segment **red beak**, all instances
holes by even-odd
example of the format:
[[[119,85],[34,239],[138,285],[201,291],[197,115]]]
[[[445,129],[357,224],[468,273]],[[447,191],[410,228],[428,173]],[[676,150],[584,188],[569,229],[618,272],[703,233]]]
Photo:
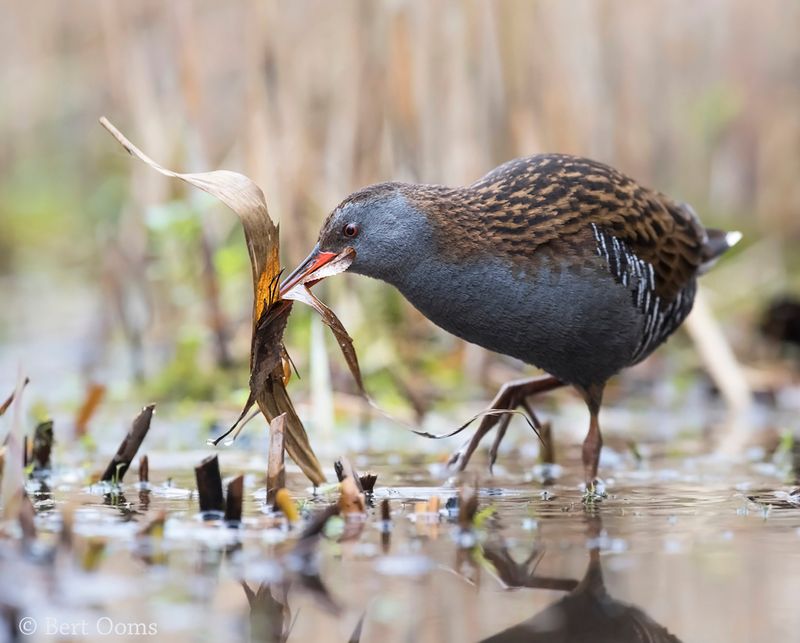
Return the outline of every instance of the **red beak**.
[[[307,258],[281,283],[280,290],[280,294],[284,295],[296,285],[301,282],[308,276],[333,260],[339,256],[335,253],[320,251],[318,243]]]

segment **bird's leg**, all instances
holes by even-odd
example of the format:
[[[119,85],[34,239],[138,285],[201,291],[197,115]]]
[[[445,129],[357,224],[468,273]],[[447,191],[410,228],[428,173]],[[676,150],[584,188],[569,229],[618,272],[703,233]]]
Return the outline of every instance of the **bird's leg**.
[[[582,447],[582,454],[587,494],[594,495],[596,491],[595,486],[597,475],[599,459],[602,446],[602,438],[598,418],[604,388],[604,384],[591,386],[581,390],[590,412],[590,426]]]
[[[550,430],[550,423],[543,424],[538,418],[527,398],[522,398],[517,406],[521,406],[529,417],[534,428],[542,441],[542,449],[549,454],[550,460],[544,460],[547,462],[552,462],[552,442]],[[500,417],[499,423],[490,452],[490,472],[496,460],[500,444],[504,438],[512,417],[511,413],[505,414]],[[547,429],[547,436],[545,436],[545,429]]]
[[[527,403],[527,398],[534,395],[550,391],[565,385],[561,380],[549,375],[512,381],[503,385],[491,403],[490,410],[505,411],[511,411],[522,405],[531,417],[532,424],[538,429],[542,425]],[[465,468],[478,445],[485,435],[499,423],[498,435],[491,451],[492,464],[496,456],[498,447],[504,436],[510,419],[510,414],[494,414],[484,416],[475,432],[467,443],[450,457],[448,465],[459,472]]]
[[[505,435],[511,419],[511,414],[505,414],[501,416],[492,446],[490,450],[490,473],[493,469],[493,465],[496,460],[499,447]],[[538,419],[534,420],[532,419],[533,425],[538,429],[537,422],[538,424]]]
[[[582,457],[587,488],[594,485],[597,475],[599,459],[602,443],[602,437],[600,431],[597,414],[594,411],[591,415],[589,430],[583,444],[582,453]]]

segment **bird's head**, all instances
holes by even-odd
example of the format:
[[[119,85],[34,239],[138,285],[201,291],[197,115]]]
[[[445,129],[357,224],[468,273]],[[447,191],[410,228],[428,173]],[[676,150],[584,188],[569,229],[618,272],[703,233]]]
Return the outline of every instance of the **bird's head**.
[[[282,294],[326,265],[336,262],[349,255],[352,259],[349,271],[394,283],[417,262],[419,252],[431,238],[430,225],[424,211],[409,198],[408,186],[400,183],[381,183],[359,190],[348,197],[332,211],[323,225],[316,245],[309,255],[284,281],[281,287]]]

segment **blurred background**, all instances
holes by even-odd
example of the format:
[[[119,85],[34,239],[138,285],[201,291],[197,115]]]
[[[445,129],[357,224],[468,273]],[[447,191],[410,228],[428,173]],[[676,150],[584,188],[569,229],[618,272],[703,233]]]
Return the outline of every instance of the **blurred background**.
[[[238,219],[214,200],[131,159],[96,122],[104,114],[149,155],[177,171],[228,169],[246,173],[264,189],[272,217],[281,222],[282,262],[289,269],[308,253],[324,216],[353,189],[385,179],[464,185],[509,158],[543,152],[573,153],[598,159],[694,207],[708,226],[742,230],[745,240],[703,280],[707,300],[742,366],[749,387],[767,408],[799,408],[796,378],[800,273],[800,4],[786,0],[504,2],[312,1],[277,2],[147,1],[128,3],[83,0],[61,3],[34,1],[5,3],[0,25],[0,288],[0,394],[12,390],[19,364],[35,383],[34,396],[56,407],[75,409],[92,383],[106,387],[106,399],[132,409],[150,401],[171,405],[177,416],[214,426],[231,422],[246,396],[252,293],[247,255]],[[485,352],[437,330],[384,284],[346,275],[324,283],[319,292],[354,336],[368,388],[381,404],[409,421],[453,427],[485,404],[501,382],[530,368]],[[370,419],[332,339],[309,312],[296,307],[286,340],[302,378],[289,385],[313,436],[343,425],[369,427]],[[617,379],[605,423],[611,431],[632,422],[614,414],[614,401],[641,391],[643,407],[682,413],[678,430],[705,431],[715,388],[690,340],[681,333],[651,359]],[[580,401],[574,411],[576,436],[586,428]],[[658,421],[636,422],[641,433],[658,431]],[[558,395],[569,415],[573,397]],[[422,441],[396,429],[411,446]]]

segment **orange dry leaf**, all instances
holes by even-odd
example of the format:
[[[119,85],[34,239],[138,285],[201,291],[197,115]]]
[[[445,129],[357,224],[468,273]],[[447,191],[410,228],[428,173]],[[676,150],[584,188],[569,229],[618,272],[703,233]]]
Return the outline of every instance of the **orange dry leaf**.
[[[96,383],[90,383],[87,388],[86,396],[77,414],[75,422],[75,435],[79,437],[86,435],[89,421],[100,404],[104,396],[106,389],[104,385]]]

